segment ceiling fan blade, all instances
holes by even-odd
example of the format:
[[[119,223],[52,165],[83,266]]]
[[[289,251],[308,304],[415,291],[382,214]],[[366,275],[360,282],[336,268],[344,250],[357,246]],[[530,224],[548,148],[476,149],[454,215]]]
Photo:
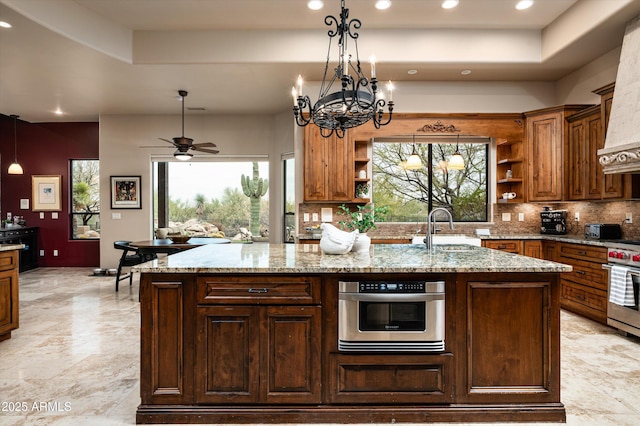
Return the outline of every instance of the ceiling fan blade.
[[[220,152],[217,150],[208,149],[204,148],[200,148],[199,146],[194,145],[190,148],[193,149],[195,151],[204,152],[213,154],[217,154]]]
[[[216,147],[218,146],[214,143],[210,142],[204,142],[206,143],[202,143],[192,144],[193,147]]]
[[[167,142],[177,147],[178,145],[173,141],[168,140],[163,138],[157,138],[163,141]]]

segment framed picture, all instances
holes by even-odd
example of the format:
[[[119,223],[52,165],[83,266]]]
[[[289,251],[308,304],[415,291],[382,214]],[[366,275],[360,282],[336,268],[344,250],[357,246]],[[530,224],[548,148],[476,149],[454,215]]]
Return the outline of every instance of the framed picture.
[[[141,209],[141,176],[111,176],[111,209]]]
[[[61,175],[32,175],[32,211],[61,211]]]

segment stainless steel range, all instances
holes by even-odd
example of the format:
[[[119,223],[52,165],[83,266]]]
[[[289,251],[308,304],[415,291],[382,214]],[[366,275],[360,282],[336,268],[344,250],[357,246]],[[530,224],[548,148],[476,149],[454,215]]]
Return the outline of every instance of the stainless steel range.
[[[607,314],[607,323],[612,326],[623,332],[632,334],[636,336],[640,336],[639,286],[640,280],[640,241],[619,241],[615,244],[612,244],[608,249],[608,264],[602,266],[609,270],[609,298]],[[633,297],[632,299],[629,291],[626,303],[619,300],[615,304],[612,300],[612,282],[616,273],[619,277],[626,272],[631,276],[631,285],[633,289]]]

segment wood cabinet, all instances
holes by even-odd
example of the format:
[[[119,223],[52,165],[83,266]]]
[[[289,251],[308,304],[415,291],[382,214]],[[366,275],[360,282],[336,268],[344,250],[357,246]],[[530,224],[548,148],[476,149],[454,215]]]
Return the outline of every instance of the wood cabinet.
[[[520,203],[524,202],[526,197],[525,188],[526,166],[524,145],[522,140],[509,140],[503,139],[496,142],[496,148],[497,168],[496,166],[497,182],[497,199],[498,203]],[[516,197],[512,199],[506,199],[502,198],[502,194],[506,192],[516,192]]]
[[[515,239],[513,240],[501,239],[499,240],[482,240],[482,246],[488,248],[516,254],[543,259],[542,240],[519,240]]]
[[[600,105],[596,105],[573,115],[567,119],[568,130],[566,167],[565,165],[567,181],[567,199],[572,200],[590,200],[602,198],[604,174],[601,169],[598,159],[597,152],[603,139],[602,132],[601,112]]]
[[[557,261],[573,266],[573,272],[562,274],[561,279],[561,293],[560,298],[561,306],[566,309],[605,324],[607,316],[607,306],[608,278],[607,273],[601,266],[607,262],[607,255],[606,248],[593,246],[560,242],[562,243],[557,243]]]
[[[195,379],[195,403],[229,404],[229,403],[321,403],[320,373],[321,345],[321,324],[320,291],[319,282],[315,279],[296,277],[272,277],[268,280],[257,277],[204,277],[198,279],[198,292],[196,358],[195,369],[200,372]]]
[[[563,177],[564,165],[563,157],[564,144],[567,138],[567,128],[565,119],[574,113],[587,107],[589,105],[564,105],[525,113],[526,121],[526,142],[528,146],[528,201],[563,201],[564,175]]]
[[[482,240],[482,246],[488,248],[502,251],[517,254],[522,254],[523,250],[523,245],[522,240],[504,240]]]
[[[318,126],[310,125],[305,127],[304,146],[304,166],[303,170],[304,180],[304,202],[313,202],[334,201],[338,202],[351,201],[354,197],[354,183],[353,172],[354,168],[353,155],[354,148],[350,144],[347,137],[339,138],[334,134],[328,138],[322,138]]]
[[[12,331],[19,327],[19,294],[18,271],[18,263],[19,261],[18,250],[13,250],[9,251],[0,251],[0,341],[10,339]]]

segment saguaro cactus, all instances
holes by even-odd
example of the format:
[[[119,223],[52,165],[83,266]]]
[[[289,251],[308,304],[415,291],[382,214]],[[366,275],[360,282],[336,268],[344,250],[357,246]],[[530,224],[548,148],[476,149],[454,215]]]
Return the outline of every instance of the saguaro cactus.
[[[251,179],[243,174],[241,177],[241,183],[244,195],[250,198],[250,205],[251,217],[250,230],[253,236],[260,236],[260,216],[261,204],[260,200],[266,193],[268,189],[268,179],[259,178],[258,162],[253,162],[253,178]]]

